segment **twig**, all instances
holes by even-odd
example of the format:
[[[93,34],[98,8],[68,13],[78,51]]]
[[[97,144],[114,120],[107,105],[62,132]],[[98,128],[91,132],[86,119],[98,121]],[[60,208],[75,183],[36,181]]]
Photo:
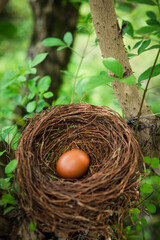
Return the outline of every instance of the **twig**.
[[[156,65],[160,52],[160,49],[159,49],[155,60],[150,74],[149,77],[149,78],[146,85],[142,99],[140,107],[138,114],[136,126],[135,135],[137,138],[138,127],[140,119],[141,114],[144,101],[148,88],[149,83],[150,83],[151,78]]]
[[[85,56],[85,55],[88,45],[90,37],[90,33],[88,36],[88,37],[85,48],[84,48],[81,58],[77,71],[75,76],[73,88],[72,94],[71,103],[73,103],[75,90],[76,85],[77,81],[77,80],[79,73],[83,60]]]
[[[160,115],[160,113],[155,113],[153,114],[152,114],[140,116],[140,118],[145,118],[154,116],[159,115]],[[132,119],[137,119],[139,117],[135,117]]]
[[[144,227],[141,223],[142,231],[143,240],[145,240],[145,236]]]

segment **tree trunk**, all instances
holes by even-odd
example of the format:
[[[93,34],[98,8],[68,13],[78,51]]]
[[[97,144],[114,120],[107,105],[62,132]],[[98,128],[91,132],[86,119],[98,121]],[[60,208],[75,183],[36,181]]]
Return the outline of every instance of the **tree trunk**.
[[[29,0],[33,11],[34,24],[34,28],[32,37],[31,42],[28,53],[29,58],[33,58],[36,55],[41,52],[48,52],[49,54],[46,60],[40,64],[39,64],[37,69],[40,76],[49,75],[52,79],[50,90],[54,93],[54,98],[49,100],[50,102],[58,97],[58,92],[62,83],[62,75],[60,71],[66,69],[68,63],[70,59],[71,53],[70,49],[65,49],[61,51],[57,51],[55,47],[49,48],[42,46],[41,41],[48,37],[56,37],[62,39],[66,32],[70,32],[74,35],[78,18],[79,3],[75,6],[68,1],[50,0]]]
[[[96,32],[102,54],[104,58],[112,57],[118,60],[122,64],[124,71],[124,77],[130,76],[132,73],[132,71],[123,42],[123,38],[119,30],[120,30],[115,11],[114,2],[113,0],[89,0],[94,27]],[[137,117],[142,99],[142,96],[137,86],[132,86],[122,82],[118,81],[114,81],[112,85],[115,94],[124,113],[127,120],[130,121]],[[142,151],[145,156],[156,157],[160,157],[160,147],[155,144],[154,138],[157,136],[160,122],[153,116],[149,118],[142,118],[140,124],[144,126],[139,129],[137,137]],[[142,116],[153,114],[151,110],[144,102],[142,110]]]
[[[1,0],[0,5],[0,13],[1,13],[9,1],[10,0]]]

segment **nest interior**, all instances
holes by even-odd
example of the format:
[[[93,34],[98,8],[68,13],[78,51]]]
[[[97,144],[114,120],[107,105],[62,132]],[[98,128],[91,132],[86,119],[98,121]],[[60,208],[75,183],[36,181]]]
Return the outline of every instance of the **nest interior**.
[[[139,173],[137,166],[139,161],[142,156],[139,146],[131,130],[123,119],[114,111],[106,107],[100,107],[87,104],[70,104],[66,105],[58,105],[46,110],[30,119],[27,123],[22,133],[16,153],[16,158],[18,161],[18,165],[16,173],[16,180],[19,186],[21,206],[29,217],[37,222],[40,229],[45,232],[52,232],[56,231],[67,234],[73,233],[81,231],[93,234],[101,234],[105,236],[109,236],[114,235],[117,231],[120,235],[122,231],[123,218],[128,214],[128,209],[137,204],[138,198],[137,184]],[[73,180],[65,180],[58,177],[55,170],[56,162],[63,153],[72,149],[80,149],[84,151],[89,155],[90,161],[90,165],[88,171],[81,179]]]

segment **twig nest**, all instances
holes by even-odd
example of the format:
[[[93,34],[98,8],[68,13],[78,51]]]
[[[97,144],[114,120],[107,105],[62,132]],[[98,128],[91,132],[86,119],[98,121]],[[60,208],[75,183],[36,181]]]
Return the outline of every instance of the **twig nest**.
[[[137,204],[138,198],[137,186],[139,173],[138,168],[138,161],[142,160],[142,155],[137,142],[131,130],[123,119],[114,111],[106,107],[100,107],[87,104],[70,104],[68,105],[60,105],[44,111],[30,119],[25,127],[16,152],[16,158],[18,161],[18,166],[16,176],[20,192],[20,201],[21,205],[29,217],[37,222],[40,229],[45,232],[53,232],[55,231],[71,235],[76,232],[83,232],[94,235],[99,234],[106,236],[116,236],[116,233],[122,234],[123,221],[128,212],[129,208],[133,207]],[[59,158],[66,152],[73,149],[78,149],[83,151],[88,154],[90,160],[90,164],[87,172],[78,179],[62,179],[57,173],[56,168],[56,164]]]

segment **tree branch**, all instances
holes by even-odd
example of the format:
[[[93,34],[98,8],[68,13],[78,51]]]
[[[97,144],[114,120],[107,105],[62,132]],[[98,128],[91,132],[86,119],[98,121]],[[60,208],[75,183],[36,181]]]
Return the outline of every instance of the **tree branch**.
[[[132,73],[132,71],[125,48],[122,35],[119,33],[120,29],[118,23],[115,11],[114,2],[113,0],[89,0],[90,4],[92,18],[97,37],[102,54],[104,58],[112,57],[118,60],[122,64],[124,71],[124,77],[130,76]],[[118,81],[114,81],[112,85],[114,92],[121,107],[128,121],[138,116],[139,108],[142,101],[142,96],[137,86],[136,85],[132,86],[122,82]],[[155,147],[153,142],[152,135],[156,134],[156,119],[151,110],[144,101],[143,106],[141,112],[142,115],[153,115],[149,118],[144,118],[140,120],[143,124],[143,129],[138,129],[137,137],[142,151],[145,156],[155,157],[155,156],[159,157],[160,153]]]
[[[140,119],[142,109],[144,101],[148,88],[151,78],[157,62],[160,52],[160,49],[159,49],[155,60],[153,66],[148,80],[145,88],[142,100],[138,114],[137,122],[136,127],[135,136],[137,136],[138,127]]]
[[[115,11],[114,2],[113,0],[106,0],[102,1],[96,0],[90,0],[90,5],[93,22],[98,40],[101,51],[104,58],[112,57],[118,60],[122,64],[124,71],[124,77],[128,77],[132,74],[132,70],[128,58],[123,41],[123,37],[119,32],[120,30]],[[141,94],[136,86],[132,86],[125,83],[122,83],[118,81],[114,81],[112,85],[115,94],[124,113],[128,121],[129,120],[138,115],[138,111],[142,98]],[[144,104],[142,111],[142,115],[152,114],[151,109]]]

